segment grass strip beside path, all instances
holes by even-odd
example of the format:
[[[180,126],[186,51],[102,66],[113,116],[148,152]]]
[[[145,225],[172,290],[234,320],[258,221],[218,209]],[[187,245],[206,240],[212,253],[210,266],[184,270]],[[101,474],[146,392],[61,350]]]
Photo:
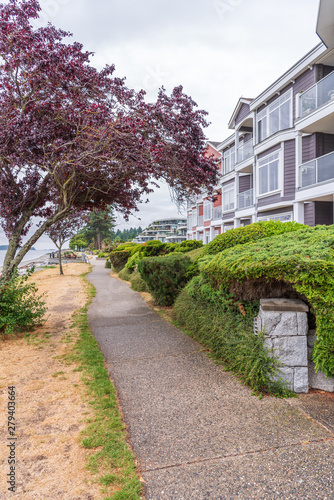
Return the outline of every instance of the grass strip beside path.
[[[135,457],[127,441],[127,432],[118,407],[116,391],[109,377],[105,364],[104,358],[99,346],[90,329],[87,314],[89,305],[92,301],[96,293],[95,287],[84,277],[89,273],[85,273],[80,276],[86,284],[89,299],[85,306],[75,313],[73,317],[74,322],[73,327],[78,328],[79,337],[74,349],[73,358],[79,362],[83,377],[94,413],[94,417],[89,420],[88,425],[83,434],[83,439],[82,443],[85,448],[95,450],[89,459],[88,468],[93,474],[100,474],[98,481],[104,486],[103,492],[108,495],[105,500],[138,500],[143,498],[143,487],[135,465]]]

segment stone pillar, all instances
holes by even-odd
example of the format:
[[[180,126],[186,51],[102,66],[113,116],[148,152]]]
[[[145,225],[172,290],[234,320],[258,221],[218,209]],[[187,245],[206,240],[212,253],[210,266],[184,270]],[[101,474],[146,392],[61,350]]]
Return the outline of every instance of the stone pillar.
[[[274,298],[272,299],[261,299],[259,314],[255,321],[257,331],[264,330],[266,337],[265,343],[279,359],[282,365],[279,371],[279,377],[287,382],[290,388],[297,393],[307,393],[309,388],[308,369],[308,357],[307,342],[308,326],[307,315],[308,307],[303,301],[294,299]]]
[[[309,367],[309,386],[312,388],[329,392],[334,392],[334,377],[330,376],[326,377],[325,373],[321,371],[316,372],[314,363],[311,359],[311,356],[314,344],[317,339],[316,334],[316,330],[309,330],[308,335],[308,345]]]

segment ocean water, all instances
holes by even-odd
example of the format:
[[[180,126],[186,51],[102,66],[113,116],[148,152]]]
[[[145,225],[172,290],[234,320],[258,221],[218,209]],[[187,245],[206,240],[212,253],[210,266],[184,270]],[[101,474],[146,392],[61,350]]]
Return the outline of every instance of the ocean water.
[[[43,250],[32,250],[28,251],[21,264],[23,264],[29,261],[50,253],[52,251],[56,251],[54,250],[45,249]],[[5,258],[6,250],[0,250],[0,266],[4,265],[3,264],[4,258]]]

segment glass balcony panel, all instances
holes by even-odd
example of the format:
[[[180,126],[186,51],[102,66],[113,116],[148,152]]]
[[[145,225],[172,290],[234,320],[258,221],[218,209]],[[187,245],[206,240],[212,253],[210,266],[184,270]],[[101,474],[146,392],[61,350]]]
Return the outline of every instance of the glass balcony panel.
[[[238,163],[240,163],[249,158],[253,156],[253,145],[252,140],[250,140],[245,143],[244,143],[238,148],[237,153],[237,159]]]
[[[251,189],[242,193],[239,193],[238,198],[238,207],[239,209],[243,209],[254,205],[253,198],[253,189]]]
[[[301,188],[313,185],[331,180],[334,180],[334,152],[328,154],[306,163],[300,166],[299,171],[299,184]]]
[[[330,180],[334,178],[334,152],[319,158],[317,162],[318,163],[317,168],[318,166],[317,178],[317,182],[319,183],[325,181]]]
[[[221,219],[222,215],[222,208],[221,206],[219,207],[214,207],[213,210],[213,220],[216,220]]]
[[[318,108],[319,108],[331,101],[334,101],[334,72],[331,73],[305,92],[300,96],[300,117],[304,117],[306,116]]]

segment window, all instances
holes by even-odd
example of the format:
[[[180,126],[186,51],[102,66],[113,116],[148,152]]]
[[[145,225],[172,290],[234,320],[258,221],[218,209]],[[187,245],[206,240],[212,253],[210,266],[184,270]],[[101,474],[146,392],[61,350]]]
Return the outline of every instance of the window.
[[[195,227],[197,224],[197,211],[195,210],[193,210],[192,215],[192,227]]]
[[[288,212],[288,213],[274,215],[262,217],[258,217],[258,221],[266,221],[270,220],[286,222],[288,221],[292,221],[292,212]]]
[[[222,187],[222,202],[223,210],[224,212],[234,210],[234,182],[233,182]]]
[[[235,169],[235,146],[233,146],[224,152],[223,159],[224,159],[223,164],[223,173],[225,174]]]
[[[292,92],[288,91],[279,98],[277,99],[271,104],[262,110],[257,115],[257,129],[258,133],[257,142],[260,142],[279,131],[292,127]]]
[[[279,152],[276,152],[258,161],[259,173],[258,177],[259,179],[259,195],[261,195],[275,191],[279,190]]]
[[[210,201],[204,201],[204,220],[206,220],[207,221],[212,219],[212,202]]]

